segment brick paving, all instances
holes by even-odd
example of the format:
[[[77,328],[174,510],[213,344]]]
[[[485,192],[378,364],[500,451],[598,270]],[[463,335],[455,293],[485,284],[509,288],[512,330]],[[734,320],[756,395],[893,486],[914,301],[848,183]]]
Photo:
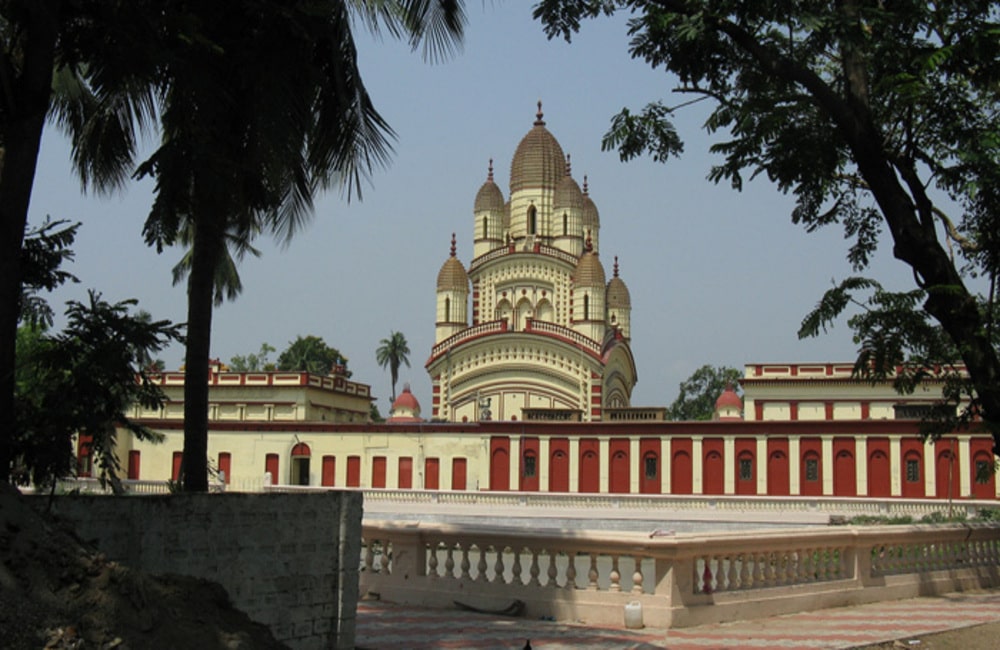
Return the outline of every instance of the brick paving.
[[[637,650],[699,650],[721,648],[841,649],[1000,621],[1000,590],[895,601],[788,615],[759,620],[670,630],[609,628],[484,615],[453,610],[438,610],[397,605],[384,602],[362,602],[358,607],[356,645],[367,650],[434,649],[520,650],[529,639],[533,650],[558,650],[607,648]]]

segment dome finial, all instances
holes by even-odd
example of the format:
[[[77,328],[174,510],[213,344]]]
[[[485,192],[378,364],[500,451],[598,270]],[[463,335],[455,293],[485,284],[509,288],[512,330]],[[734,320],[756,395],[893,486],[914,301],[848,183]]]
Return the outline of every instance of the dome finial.
[[[542,102],[539,98],[537,105],[538,109],[536,115],[536,120],[533,125],[540,126],[546,125],[542,118],[543,118],[542,106]]]
[[[566,174],[567,176],[571,176],[571,157],[569,153],[567,153],[566,156]]]
[[[488,182],[492,182],[494,181],[493,172],[493,159],[491,158],[489,159],[488,172],[488,176],[487,180]]]
[[[584,196],[589,196],[588,180],[588,176],[584,174],[583,181],[583,192]]]
[[[619,276],[619,272],[618,257],[617,254],[614,258],[613,272],[613,276],[614,278],[618,278]]]
[[[593,252],[593,245],[591,237],[591,230],[588,228],[585,243],[585,252]]]
[[[455,258],[456,254],[456,236],[453,231],[451,238],[450,256]]]

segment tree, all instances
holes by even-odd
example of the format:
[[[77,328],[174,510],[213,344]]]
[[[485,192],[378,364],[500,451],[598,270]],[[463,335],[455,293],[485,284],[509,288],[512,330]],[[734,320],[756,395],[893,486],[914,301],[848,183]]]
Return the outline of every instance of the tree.
[[[996,3],[970,0],[941,3],[882,3],[845,0],[836,3],[669,0],[542,0],[534,9],[548,35],[571,38],[585,19],[629,10],[630,53],[677,76],[679,91],[714,103],[705,128],[720,138],[710,149],[723,157],[708,176],[740,190],[745,174],[764,175],[797,199],[791,219],[811,230],[839,222],[852,242],[846,255],[857,271],[863,271],[886,229],[894,256],[913,270],[914,292],[887,293],[871,278],[850,278],[830,292],[804,323],[799,335],[808,337],[831,325],[849,304],[859,304],[866,313],[863,322],[851,319],[860,349],[856,373],[873,380],[888,378],[908,358],[918,367],[932,359],[946,368],[959,359],[967,372],[965,421],[982,418],[1000,453],[1000,363],[996,335],[996,279],[1000,264],[1000,47]],[[625,108],[613,119],[602,147],[617,150],[624,161],[647,152],[661,162],[681,153],[681,141],[669,119],[676,109],[657,101],[636,114]],[[968,280],[984,277],[986,289],[976,292]],[[963,373],[950,373],[960,384]]]
[[[321,337],[310,335],[304,337],[300,335],[282,352],[277,361],[278,370],[293,371],[303,371],[323,376],[333,374],[335,366],[341,366],[345,375],[350,376],[346,370],[347,358],[342,355],[340,351],[327,345]]]
[[[273,347],[264,341],[258,353],[251,353],[247,355],[238,355],[231,358],[230,363],[230,369],[236,372],[248,372],[274,370],[277,369],[276,365],[269,361],[268,356],[277,350]]]
[[[679,395],[668,408],[667,415],[670,420],[711,420],[714,414],[716,400],[728,386],[736,386],[741,376],[740,370],[725,366],[713,366],[706,364],[698,369],[687,379],[679,384]]]
[[[151,121],[154,105],[148,76],[155,67],[146,65],[150,54],[157,51],[155,30],[151,29],[149,1],[141,0],[102,0],[80,4],[63,0],[5,0],[0,3],[0,124],[0,311],[0,480],[7,480],[10,471],[14,436],[15,343],[21,309],[24,237],[42,130],[48,117],[52,119],[70,135],[74,165],[86,189],[101,191],[120,189],[130,173],[138,129]]]
[[[17,433],[14,447],[19,476],[42,486],[73,472],[76,458],[71,442],[77,437],[87,446],[100,471],[100,476],[116,486],[121,463],[115,453],[117,427],[124,427],[140,440],[157,439],[158,434],[128,417],[129,410],[137,404],[147,408],[159,408],[165,399],[161,389],[148,378],[153,354],[175,341],[182,341],[181,327],[166,321],[153,321],[146,312],[131,313],[136,301],[130,300],[112,304],[103,301],[98,293],[90,291],[88,303],[69,302],[66,309],[67,327],[61,332],[51,336],[42,329],[27,325],[21,329],[17,379]]]
[[[351,10],[373,31],[383,27],[393,36],[403,36],[433,56],[449,50],[461,36],[464,15],[459,0],[368,2],[231,0],[185,6],[180,10],[189,19],[177,24],[177,37],[169,44],[161,81],[163,145],[138,170],[156,179],[156,197],[144,231],[147,242],[161,250],[189,232],[191,248],[188,282],[188,334],[186,355],[184,460],[182,466],[184,490],[207,491],[208,373],[213,300],[217,293],[216,276],[226,251],[226,237],[249,244],[258,232],[269,232],[287,243],[310,214],[315,193],[333,185],[360,194],[362,180],[389,159],[391,130],[375,109],[361,81],[351,29]]]
[[[398,372],[402,363],[410,367],[408,356],[410,352],[405,336],[401,332],[391,331],[389,337],[381,340],[376,352],[376,359],[379,365],[384,369],[388,366],[391,380],[391,401],[394,402],[396,398],[395,387],[398,380]]]

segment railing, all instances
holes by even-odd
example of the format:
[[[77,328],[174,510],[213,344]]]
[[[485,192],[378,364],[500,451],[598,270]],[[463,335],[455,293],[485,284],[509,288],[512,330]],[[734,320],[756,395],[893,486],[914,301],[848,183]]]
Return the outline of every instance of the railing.
[[[507,323],[506,319],[499,320],[482,323],[463,330],[451,336],[439,343],[433,346],[430,359],[433,359],[445,352],[450,348],[463,342],[466,340],[487,334],[503,332],[507,331]]]
[[[451,607],[453,600],[492,610],[520,600],[528,617],[550,616],[558,619],[621,625],[626,606],[640,608],[647,626],[665,628],[766,616],[827,607],[1000,585],[1000,525],[839,527],[741,533],[661,535],[596,531],[574,532],[415,523],[368,524],[363,527],[365,546],[361,582],[362,592],[377,592],[391,602]]]

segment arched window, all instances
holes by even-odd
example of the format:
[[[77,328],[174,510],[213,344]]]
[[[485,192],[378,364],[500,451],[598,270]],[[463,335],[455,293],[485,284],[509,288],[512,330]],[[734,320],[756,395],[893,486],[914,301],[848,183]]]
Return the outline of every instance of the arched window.
[[[483,216],[483,238],[487,238],[489,234],[488,231],[488,217]]]
[[[568,235],[568,216],[565,212],[563,215],[563,234],[564,236]]]
[[[528,234],[536,234],[537,228],[537,212],[535,206],[531,205],[528,209],[527,218],[527,222]]]
[[[444,310],[444,322],[450,322],[450,297],[445,297]]]
[[[583,320],[589,320],[590,304],[589,298],[589,294],[584,294],[583,301]]]

